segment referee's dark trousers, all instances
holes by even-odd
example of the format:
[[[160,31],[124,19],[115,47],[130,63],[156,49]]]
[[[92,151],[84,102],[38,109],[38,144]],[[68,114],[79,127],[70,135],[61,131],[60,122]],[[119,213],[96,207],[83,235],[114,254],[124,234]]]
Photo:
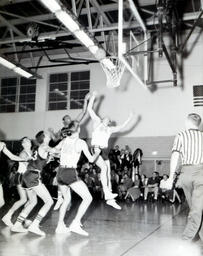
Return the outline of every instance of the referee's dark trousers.
[[[183,238],[188,240],[192,240],[198,233],[200,238],[203,242],[203,228],[202,224],[203,204],[203,165],[185,165],[187,166],[182,166],[182,168],[181,173],[179,178],[179,182],[183,189],[190,209],[187,224],[183,233]]]

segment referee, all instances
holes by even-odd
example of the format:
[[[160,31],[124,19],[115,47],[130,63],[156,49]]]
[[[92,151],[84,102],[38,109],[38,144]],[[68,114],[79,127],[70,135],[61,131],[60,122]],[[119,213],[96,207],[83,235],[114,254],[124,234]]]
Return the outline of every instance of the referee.
[[[198,114],[192,113],[187,116],[186,123],[186,130],[182,132],[178,133],[175,139],[172,151],[170,166],[170,176],[169,178],[172,184],[174,174],[178,165],[179,157],[181,157],[182,163],[181,173],[179,177],[179,185],[183,188],[190,210],[188,218],[187,224],[184,231],[182,236],[184,240],[192,240],[198,235],[203,242],[203,228],[202,224],[203,204],[203,133],[199,129],[201,122],[201,118]]]

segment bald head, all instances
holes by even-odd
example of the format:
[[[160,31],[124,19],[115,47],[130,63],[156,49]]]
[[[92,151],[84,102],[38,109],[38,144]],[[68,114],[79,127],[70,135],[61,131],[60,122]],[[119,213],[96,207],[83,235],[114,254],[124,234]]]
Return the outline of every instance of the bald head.
[[[201,122],[201,118],[198,114],[194,113],[190,113],[187,117],[187,121],[193,125],[194,126],[198,128],[200,126]]]

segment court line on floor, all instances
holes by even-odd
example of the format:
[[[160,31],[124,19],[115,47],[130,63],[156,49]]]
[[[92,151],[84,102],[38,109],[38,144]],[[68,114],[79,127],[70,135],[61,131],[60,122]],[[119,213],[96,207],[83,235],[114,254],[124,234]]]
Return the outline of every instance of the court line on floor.
[[[147,239],[152,235],[158,230],[169,222],[169,220],[161,224],[154,230],[148,234],[140,240],[138,241],[133,245],[121,254],[118,256],[123,256],[125,255],[138,245]],[[171,217],[173,219],[183,212],[183,211],[187,210],[187,207],[184,207],[180,212],[176,214]]]

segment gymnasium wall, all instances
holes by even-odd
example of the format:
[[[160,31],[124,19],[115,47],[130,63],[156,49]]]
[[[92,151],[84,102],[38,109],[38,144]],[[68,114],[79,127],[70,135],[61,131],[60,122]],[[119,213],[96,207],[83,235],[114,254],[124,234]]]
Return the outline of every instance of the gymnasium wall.
[[[90,85],[91,91],[96,90],[102,97],[98,99],[96,108],[100,116],[108,115],[115,123],[120,124],[126,119],[131,110],[135,111],[135,116],[139,115],[140,119],[136,125],[136,118],[128,127],[126,131],[120,134],[115,134],[111,142],[112,145],[116,143],[122,146],[129,145],[133,150],[138,147],[142,147],[146,157],[153,157],[152,152],[157,151],[159,157],[169,157],[174,135],[180,130],[184,128],[184,122],[185,118],[189,112],[198,112],[203,118],[203,107],[198,107],[194,108],[192,100],[193,94],[193,85],[203,84],[203,38],[200,37],[188,57],[183,62],[183,78],[182,85],[179,83],[178,87],[174,88],[171,84],[165,84],[158,88],[153,93],[139,85],[130,74],[126,72],[122,78],[121,85],[118,89],[107,89],[105,84],[106,80],[105,75],[99,64],[95,64],[45,69],[39,69],[38,73],[40,73],[44,78],[37,80],[36,112],[0,114],[0,139],[12,140],[16,140],[26,135],[32,137],[40,130],[52,127],[57,131],[62,125],[61,117],[68,111],[46,111],[47,104],[48,80],[49,74],[54,73],[78,70],[78,71],[90,69],[91,79]],[[154,79],[171,79],[172,75],[167,63],[164,58],[159,60],[158,57],[155,61]],[[82,136],[86,138],[91,136],[91,123],[87,118],[82,128]],[[1,67],[0,70],[0,77],[5,77],[14,76],[15,74]],[[80,112],[77,110],[68,112],[74,118]],[[192,43],[196,39],[195,34],[190,40],[189,48],[192,47]]]

